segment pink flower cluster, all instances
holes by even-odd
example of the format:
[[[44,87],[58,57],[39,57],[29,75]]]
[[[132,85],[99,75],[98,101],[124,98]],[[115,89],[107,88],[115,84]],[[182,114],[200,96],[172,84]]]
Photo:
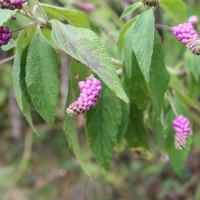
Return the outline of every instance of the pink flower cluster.
[[[190,40],[196,40],[198,39],[198,35],[195,29],[191,23],[187,22],[185,22],[185,23],[177,25],[178,26],[173,27],[173,33],[176,38],[183,44],[187,44]]]
[[[185,148],[187,141],[189,135],[191,131],[190,126],[190,122],[187,118],[182,115],[180,115],[175,119],[173,121],[173,128],[175,132],[175,145],[176,149],[181,150]]]
[[[102,89],[101,82],[92,76],[88,77],[85,83],[84,81],[79,82],[79,87],[81,91],[80,95],[77,101],[69,105],[69,106],[66,111],[70,116],[77,116],[87,111],[96,104],[96,103],[100,96],[100,93]]]
[[[25,0],[0,0],[0,8],[5,9],[12,9],[10,10],[20,9],[24,6],[22,5],[27,1]]]
[[[12,34],[9,32],[9,28],[7,27],[0,27],[0,47],[7,44],[10,39],[12,38]]]

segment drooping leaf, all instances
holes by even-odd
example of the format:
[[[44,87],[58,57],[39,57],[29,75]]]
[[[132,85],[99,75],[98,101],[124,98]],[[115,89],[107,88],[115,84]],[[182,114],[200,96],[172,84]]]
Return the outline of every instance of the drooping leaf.
[[[10,19],[11,19],[11,17],[15,15],[17,12],[17,10],[10,10],[4,9],[0,9],[0,26],[1,26],[5,23]]]
[[[140,16],[137,17],[133,24],[132,47],[137,59],[140,68],[147,84],[149,83],[149,79],[150,79],[149,75],[150,71],[150,67],[152,58],[153,51],[154,37],[154,20],[155,22],[153,11],[152,9],[148,9],[148,10],[143,12]]]
[[[192,137],[190,135],[187,143],[186,148],[185,149],[180,151],[175,148],[175,142],[174,137],[175,133],[172,126],[172,122],[176,117],[172,110],[169,110],[169,111],[166,116],[165,121],[166,128],[164,132],[166,135],[166,142],[165,144],[167,152],[168,153],[170,158],[170,162],[172,166],[178,175],[181,175],[184,165],[184,163],[186,159],[189,152],[192,141]],[[191,119],[190,118],[187,111],[180,102],[174,99],[173,98],[173,102],[176,109],[179,114],[182,114],[189,119]]]
[[[179,23],[184,22],[187,20],[187,8],[183,0],[161,0],[160,3],[162,8],[172,16],[176,21],[177,22]]]
[[[31,27],[27,29],[22,31],[19,35],[18,38],[16,45],[16,49],[14,62],[13,71],[13,79],[14,93],[19,107],[22,112],[30,125],[35,132],[37,132],[34,127],[32,121],[30,103],[27,96],[26,95],[25,91],[27,90],[26,88],[25,79],[25,75],[21,75],[25,72],[21,72],[25,69],[26,63],[26,57],[23,56],[23,52],[26,51],[27,48],[35,32],[35,27]]]
[[[120,142],[121,142],[121,141],[125,134],[127,130],[128,126],[129,119],[130,109],[130,105],[123,102],[124,101],[119,101],[121,102],[122,115],[121,120],[121,124],[120,124],[118,133],[117,137],[117,141]]]
[[[122,114],[120,102],[109,88],[104,85],[102,91],[101,96],[98,102],[94,108],[87,112],[86,117],[86,131],[90,148],[91,148],[92,152],[98,163],[102,166],[107,170],[109,169],[112,155],[112,151],[116,141],[118,132],[119,126],[121,122],[121,116]]]
[[[89,22],[86,14],[80,11],[72,10],[61,7],[51,5],[47,4],[41,4],[45,11],[46,11],[50,18],[51,19],[66,20],[71,24],[77,27],[89,28]]]
[[[52,124],[54,123],[55,115],[55,111],[58,92],[58,67],[57,58],[54,49],[50,46],[48,42],[42,34],[40,29],[38,28],[31,42],[28,53],[26,69],[26,81],[28,92],[31,98],[33,105],[36,110],[44,119],[47,123]]]
[[[22,90],[20,86],[20,57],[18,53],[18,51],[16,51],[14,61],[13,68],[13,72],[12,74],[13,78],[13,82],[14,92],[17,103],[19,107],[26,119],[33,129],[36,132],[33,126],[32,118],[31,116],[30,107],[26,99],[23,95]]]
[[[137,108],[134,104],[134,103],[131,102],[130,109],[130,116],[129,121],[128,128],[126,132],[125,137],[129,147],[134,148],[142,148],[140,147],[147,149],[149,148],[147,132],[144,127],[144,122],[143,115],[142,111]]]
[[[53,25],[52,38],[55,43],[58,47],[77,60],[90,67],[90,69],[100,77],[105,83],[109,88],[115,92],[117,96],[126,102],[128,102],[128,99],[122,87],[119,79],[117,75],[116,70],[111,61],[111,59],[95,33],[89,30],[81,28],[76,28],[69,25],[65,25],[60,22],[53,20]]]
[[[138,2],[137,2],[127,7],[123,12],[120,18],[122,19],[128,15],[132,12],[139,8],[139,7],[143,5],[144,4],[140,1]]]
[[[155,106],[157,109],[159,113],[163,104],[164,96],[164,94],[167,88],[169,81],[169,74],[166,69],[165,67],[164,60],[164,54],[161,43],[160,44],[160,39],[158,35],[159,34],[155,34],[155,40],[154,44],[152,60],[150,68],[150,78],[149,89],[152,97],[155,104]]]

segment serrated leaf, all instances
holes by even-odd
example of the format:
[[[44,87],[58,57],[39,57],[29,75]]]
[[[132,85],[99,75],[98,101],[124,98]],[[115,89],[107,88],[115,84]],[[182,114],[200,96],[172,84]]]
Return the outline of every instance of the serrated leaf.
[[[175,133],[172,126],[172,120],[176,118],[176,117],[172,110],[169,110],[169,111],[166,116],[165,120],[165,124],[167,127],[164,131],[167,137],[165,145],[166,146],[166,150],[169,155],[170,159],[170,162],[175,171],[179,176],[180,174],[181,176],[184,165],[184,163],[186,159],[189,152],[192,141],[192,139],[190,135],[185,149],[180,151],[175,148],[175,142],[174,137]],[[188,118],[189,118],[187,110],[186,110],[180,102],[174,99],[173,98],[173,103],[176,109],[179,114],[182,114]]]
[[[79,11],[67,9],[62,7],[55,6],[47,4],[41,4],[45,11],[46,11],[50,18],[51,19],[66,20],[71,24],[77,27],[89,28],[88,27],[90,26],[89,23],[87,15],[84,13]]]
[[[161,0],[160,3],[161,7],[173,17],[176,21],[177,22],[179,23],[187,21],[187,8],[183,0]]]
[[[103,86],[101,96],[98,102],[94,108],[87,112],[86,117],[86,131],[90,148],[91,149],[94,156],[99,164],[107,170],[109,169],[112,155],[112,151],[116,141],[118,132],[118,129],[121,122],[121,116],[122,114],[120,102],[109,88],[105,86]]]
[[[149,79],[150,79],[149,75],[150,71],[150,67],[152,58],[153,51],[154,37],[154,20],[155,22],[153,11],[152,9],[148,9],[148,10],[143,12],[140,16],[137,17],[133,25],[132,47],[137,59],[139,65],[144,77],[147,84],[149,83]]]
[[[169,74],[166,69],[165,67],[164,60],[164,54],[161,43],[160,44],[160,39],[157,33],[155,35],[155,40],[153,49],[153,53],[152,60],[150,68],[150,78],[149,89],[152,97],[155,104],[155,106],[157,109],[159,113],[162,107],[164,98],[164,94],[167,88],[169,81]]]
[[[10,19],[11,19],[11,17],[15,15],[17,12],[17,10],[11,11],[13,10],[1,9],[0,10],[0,26],[1,26],[5,23]]]
[[[127,133],[126,131],[125,137],[129,147],[134,148],[138,148],[142,147],[148,149],[149,147],[148,142],[148,138],[147,133],[144,127],[144,122],[143,115],[142,111],[137,108],[135,104],[131,102],[129,123],[128,126]]]
[[[26,69],[26,81],[28,92],[31,98],[33,105],[36,110],[44,119],[48,124],[53,124],[55,119],[55,114],[56,104],[58,92],[58,67],[57,58],[54,50],[42,34],[40,29],[38,28],[31,42],[28,53]]]
[[[26,99],[23,95],[22,88],[21,90],[20,83],[20,57],[17,51],[16,51],[14,60],[13,69],[13,74],[12,72],[13,80],[13,84],[15,97],[18,105],[23,114],[35,132],[36,132],[33,126],[33,124],[31,114],[30,107]]]
[[[119,79],[117,75],[116,70],[111,61],[111,59],[102,44],[100,40],[95,33],[89,30],[81,28],[76,28],[70,25],[66,25],[54,20],[53,23],[52,38],[55,43],[58,47],[77,60],[90,67],[90,69],[100,77],[105,83],[109,88],[115,92],[117,96],[126,102],[128,102],[128,99],[123,89]]]
[[[140,1],[138,2],[137,2],[127,7],[123,12],[120,18],[121,19],[122,19],[128,15],[132,12],[137,9],[144,4]]]
[[[67,139],[71,149],[72,149],[81,167],[84,171],[86,174],[90,176],[90,173],[88,169],[85,164],[87,161],[85,159],[84,153],[82,151],[79,144],[76,127],[75,120],[75,119],[71,117],[65,112],[64,117],[64,129],[65,135]],[[75,60],[73,60],[71,65],[70,70],[69,85],[68,96],[66,104],[65,109],[66,110],[68,106],[78,98],[80,92],[78,88],[78,82],[81,80],[83,80],[89,75],[89,71],[87,67],[80,63]]]
[[[119,101],[121,102],[122,115],[121,120],[121,124],[120,124],[118,133],[117,137],[117,141],[120,142],[121,142],[121,141],[125,134],[127,130],[128,126],[129,119],[130,109],[130,105],[123,102],[124,101]]]
[[[117,42],[118,51],[121,57],[123,47],[124,45],[125,35],[130,27],[133,23],[135,19],[136,18],[134,18],[130,20],[125,24],[124,25],[121,29],[120,31],[119,38]]]

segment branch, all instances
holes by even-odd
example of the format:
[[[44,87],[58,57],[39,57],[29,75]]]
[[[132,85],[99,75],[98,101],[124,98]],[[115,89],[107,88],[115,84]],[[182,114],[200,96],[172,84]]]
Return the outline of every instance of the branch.
[[[155,24],[155,27],[160,29],[172,31],[172,27],[167,26],[165,25],[159,24]]]

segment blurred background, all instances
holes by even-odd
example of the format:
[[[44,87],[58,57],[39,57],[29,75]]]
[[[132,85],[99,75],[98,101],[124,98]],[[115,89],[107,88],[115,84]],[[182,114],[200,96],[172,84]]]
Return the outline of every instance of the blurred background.
[[[70,59],[65,55],[61,55],[60,68],[60,91],[57,109],[57,118],[55,127],[51,127],[45,124],[41,118],[33,111],[33,117],[35,125],[39,133],[39,136],[33,133],[17,106],[13,93],[12,84],[12,61],[13,49],[8,50],[4,47],[0,52],[0,147],[0,199],[5,200],[123,200],[200,200],[200,117],[194,110],[192,115],[194,126],[193,143],[191,151],[185,164],[183,175],[180,177],[175,174],[169,163],[169,159],[167,155],[159,155],[154,152],[141,155],[139,150],[128,150],[124,145],[116,147],[113,156],[113,160],[112,167],[110,172],[105,172],[95,163],[88,149],[84,131],[84,121],[83,116],[79,117],[76,124],[80,141],[81,147],[87,158],[90,162],[86,163],[87,168],[92,172],[92,176],[88,177],[80,167],[78,162],[69,147],[65,136],[62,130],[63,113],[67,92],[67,75]],[[132,16],[130,15],[123,21],[119,18],[124,9],[135,1],[133,0],[89,0],[85,1],[77,0],[44,0],[43,3],[48,3],[68,8],[81,10],[87,13],[92,28],[101,38],[113,59],[119,59],[116,46],[117,41],[120,30],[126,21],[138,14],[141,10],[136,11]],[[179,44],[168,31],[160,31],[165,51],[166,65],[174,77],[169,85],[173,87],[178,79],[181,86],[182,90],[194,100],[200,100],[200,58],[189,53],[184,46]],[[172,26],[176,25],[175,21],[167,14],[166,14],[159,8],[156,12],[156,22]],[[200,16],[200,2],[197,0],[187,0],[188,16],[195,15]],[[9,23],[12,31],[26,23],[26,19],[17,15],[17,20]],[[14,39],[10,44],[10,46],[14,45]],[[10,61],[4,60],[10,57]]]

